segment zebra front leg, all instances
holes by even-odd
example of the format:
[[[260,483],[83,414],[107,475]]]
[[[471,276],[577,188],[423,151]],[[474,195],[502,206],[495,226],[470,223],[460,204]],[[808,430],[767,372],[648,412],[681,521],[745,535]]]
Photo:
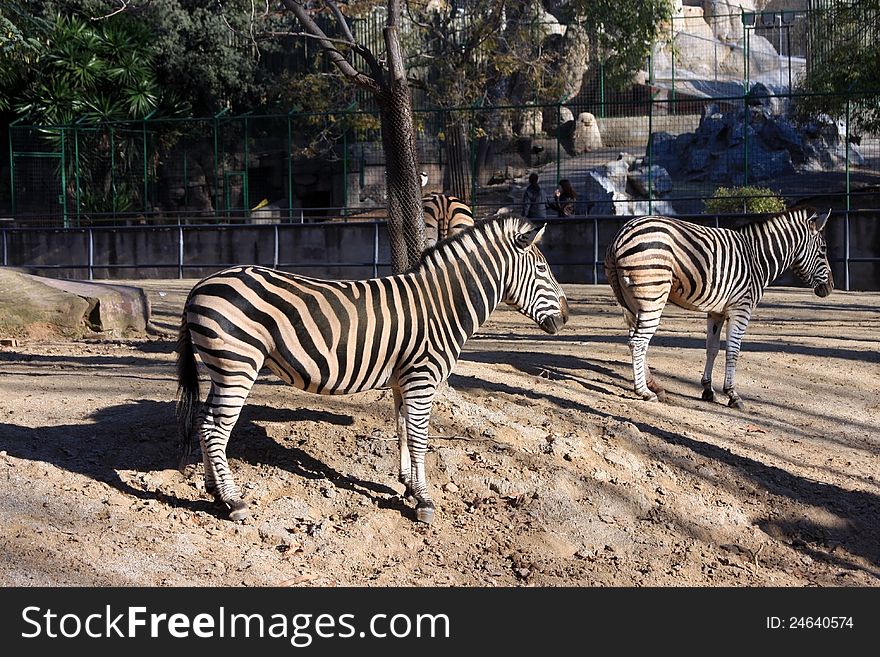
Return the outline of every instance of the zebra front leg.
[[[411,481],[410,489],[416,501],[416,519],[421,522],[430,523],[433,519],[435,512],[435,506],[428,491],[425,469],[425,458],[427,450],[427,438],[429,418],[436,389],[419,388],[417,393],[412,391],[403,391],[402,403],[404,407],[403,411],[406,421],[407,442],[411,459],[410,470]]]
[[[199,433],[202,448],[206,491],[213,495],[216,500],[229,508],[229,518],[234,521],[243,520],[251,514],[242,497],[240,490],[234,482],[226,455],[226,449],[232,429],[237,421],[246,397],[247,391],[242,394],[234,394],[230,391],[225,391],[212,384],[205,406],[204,416]]]
[[[736,367],[741,347],[742,340],[749,322],[751,309],[743,309],[730,314],[728,321],[724,387],[724,391],[729,397],[728,406],[740,410],[745,410],[746,406],[736,391],[735,384]]]
[[[716,401],[715,393],[712,383],[712,377],[715,360],[720,349],[720,335],[726,316],[713,313],[710,313],[707,318],[706,357],[706,362],[701,382],[703,387],[702,400],[712,402]]]
[[[416,504],[416,499],[413,493],[412,484],[412,469],[407,437],[406,414],[405,407],[403,404],[401,392],[399,388],[393,388],[394,406],[397,433],[399,449],[399,481],[405,485],[404,498],[408,503]]]

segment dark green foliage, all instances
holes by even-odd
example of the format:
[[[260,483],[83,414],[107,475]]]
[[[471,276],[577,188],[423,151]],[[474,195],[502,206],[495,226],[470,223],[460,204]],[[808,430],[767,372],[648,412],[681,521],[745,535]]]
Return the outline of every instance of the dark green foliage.
[[[810,116],[823,111],[841,119],[849,118],[861,130],[872,132],[880,131],[880,35],[880,0],[858,0],[854,2],[820,2],[818,11],[813,14],[811,41],[814,51],[807,74],[801,84],[801,91],[813,94],[800,100],[797,107],[802,115]]]
[[[712,214],[760,213],[783,212],[787,208],[784,199],[768,188],[749,186],[740,186],[731,188],[719,187],[711,198],[704,200],[704,212]]]

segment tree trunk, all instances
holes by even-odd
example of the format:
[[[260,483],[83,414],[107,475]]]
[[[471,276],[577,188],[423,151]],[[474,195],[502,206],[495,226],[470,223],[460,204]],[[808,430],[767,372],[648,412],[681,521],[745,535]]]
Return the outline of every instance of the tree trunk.
[[[468,136],[468,123],[465,117],[452,113],[447,116],[444,132],[446,136],[447,166],[445,186],[450,190],[451,194],[458,197],[473,207],[474,201],[472,197],[472,178],[470,150]]]
[[[382,137],[386,160],[386,186],[389,210],[389,230],[393,274],[402,273],[418,264],[423,250],[425,229],[411,98],[396,26],[388,25],[384,30],[390,77],[387,87],[378,94],[381,116]]]

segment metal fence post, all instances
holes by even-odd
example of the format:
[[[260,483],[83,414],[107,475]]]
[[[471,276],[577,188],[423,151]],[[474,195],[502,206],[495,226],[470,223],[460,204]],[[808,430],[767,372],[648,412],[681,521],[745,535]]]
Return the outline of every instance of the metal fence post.
[[[850,288],[850,223],[849,218],[851,207],[850,168],[850,102],[851,98],[848,94],[846,102],[846,122],[845,141],[846,145],[845,154],[845,178],[846,200],[846,210],[844,224],[844,254],[845,276],[845,288],[848,292]]]
[[[294,199],[293,190],[294,186],[293,179],[293,165],[292,142],[292,135],[291,116],[293,110],[286,115],[287,133],[286,153],[287,159],[287,187],[288,209],[288,221],[292,223],[293,215],[293,209]]]
[[[273,268],[277,269],[279,265],[279,229],[278,224],[274,224],[273,228],[274,236],[273,263]]]
[[[373,264],[373,277],[378,278],[379,239],[379,223],[377,220],[374,224],[374,241]]]
[[[845,276],[844,287],[846,291],[850,291],[850,212],[848,208],[844,216],[844,254]]]
[[[76,225],[80,226],[80,219],[81,203],[80,196],[81,194],[80,179],[79,146],[79,136],[77,122],[74,122],[73,126],[74,134],[74,166],[75,188],[75,209]]]
[[[851,98],[848,94],[846,102],[845,152],[845,178],[846,200],[846,209],[851,210],[850,201],[851,192],[850,183],[850,120],[851,116],[850,111],[850,102]]]
[[[178,230],[178,279],[183,279],[184,257],[184,234],[183,227],[179,225]]]
[[[593,222],[594,232],[593,239],[594,245],[593,252],[593,283],[594,285],[598,284],[598,271],[599,245],[599,222],[597,217],[593,217]]]
[[[7,230],[3,228],[2,233],[3,238],[2,241],[3,267],[8,266],[8,257],[7,234]]]
[[[94,280],[94,247],[93,230],[90,226],[87,230],[88,238],[88,280]]]
[[[143,172],[143,209],[145,216],[149,214],[150,210],[149,197],[149,162],[147,136],[147,121],[159,110],[155,109],[142,118],[142,150]]]

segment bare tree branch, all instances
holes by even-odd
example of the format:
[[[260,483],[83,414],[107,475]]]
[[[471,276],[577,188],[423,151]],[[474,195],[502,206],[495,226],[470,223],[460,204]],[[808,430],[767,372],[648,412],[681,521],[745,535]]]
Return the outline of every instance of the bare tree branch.
[[[120,5],[117,9],[105,15],[90,18],[90,20],[97,21],[106,19],[118,14],[126,12],[131,13],[136,13],[146,8],[153,0],[145,0],[140,4],[132,4],[131,0],[115,0]]]
[[[357,43],[342,12],[336,4],[337,3],[331,1],[327,3],[331,10],[334,14],[341,31],[343,32],[343,36],[352,44]]]
[[[370,68],[372,75],[367,75],[357,70],[345,57],[333,43],[340,41],[329,38],[312,18],[308,10],[301,4],[293,0],[282,0],[282,4],[294,14],[307,33],[317,40],[323,51],[342,74],[354,83],[374,93],[379,93],[383,87],[381,68],[374,56],[365,48],[352,40],[345,43],[363,57]]]

